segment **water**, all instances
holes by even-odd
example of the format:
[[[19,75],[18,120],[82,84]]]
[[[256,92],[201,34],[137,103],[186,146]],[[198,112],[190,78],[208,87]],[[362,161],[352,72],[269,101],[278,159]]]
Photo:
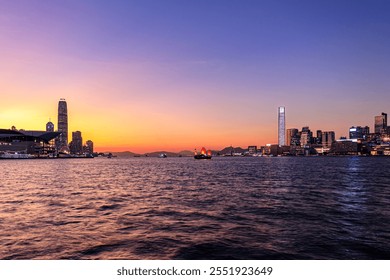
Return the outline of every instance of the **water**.
[[[0,161],[0,259],[390,259],[390,158],[334,157],[284,157],[280,158],[214,158],[210,160],[195,160],[191,158],[138,158],[39,160],[22,160]]]

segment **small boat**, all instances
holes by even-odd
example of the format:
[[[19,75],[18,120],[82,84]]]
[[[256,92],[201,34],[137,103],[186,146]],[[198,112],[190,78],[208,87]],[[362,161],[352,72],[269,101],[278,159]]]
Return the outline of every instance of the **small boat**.
[[[194,154],[194,158],[197,159],[210,159],[212,158],[212,154],[211,150],[206,151],[206,150],[203,146],[200,153],[197,153],[196,149],[195,148]]]
[[[159,156],[159,158],[167,158],[167,154],[163,153],[162,152]]]

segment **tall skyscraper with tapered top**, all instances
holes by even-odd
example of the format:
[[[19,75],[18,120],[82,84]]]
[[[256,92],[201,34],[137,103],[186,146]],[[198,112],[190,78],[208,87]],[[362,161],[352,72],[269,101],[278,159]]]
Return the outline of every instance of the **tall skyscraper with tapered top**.
[[[68,121],[67,104],[65,100],[66,99],[61,98],[58,104],[58,132],[62,132],[59,137],[57,141],[57,147],[58,151],[63,152],[65,152],[69,150],[68,145]]]
[[[280,146],[284,146],[285,144],[285,137],[286,139],[285,130],[286,132],[285,125],[285,107],[282,106],[278,108],[278,145]]]

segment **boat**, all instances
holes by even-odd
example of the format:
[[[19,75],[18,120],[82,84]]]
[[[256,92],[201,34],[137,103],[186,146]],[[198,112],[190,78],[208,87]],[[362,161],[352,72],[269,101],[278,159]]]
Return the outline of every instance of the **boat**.
[[[194,158],[197,159],[210,159],[212,158],[212,154],[211,150],[206,151],[205,147],[202,147],[201,151],[202,152],[198,153],[195,148],[194,154]]]
[[[163,153],[162,152],[159,156],[159,158],[167,158],[167,154]]]
[[[0,152],[0,159],[30,159],[37,158],[33,155],[24,153],[12,152]]]

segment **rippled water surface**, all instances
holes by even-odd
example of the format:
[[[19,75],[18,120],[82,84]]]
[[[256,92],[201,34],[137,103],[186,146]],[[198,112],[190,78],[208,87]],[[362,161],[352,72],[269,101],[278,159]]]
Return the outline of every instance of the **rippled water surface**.
[[[390,158],[334,157],[286,157],[282,158],[214,158],[210,160],[195,160],[191,158],[115,158],[47,160],[0,160],[0,259],[390,259]]]

